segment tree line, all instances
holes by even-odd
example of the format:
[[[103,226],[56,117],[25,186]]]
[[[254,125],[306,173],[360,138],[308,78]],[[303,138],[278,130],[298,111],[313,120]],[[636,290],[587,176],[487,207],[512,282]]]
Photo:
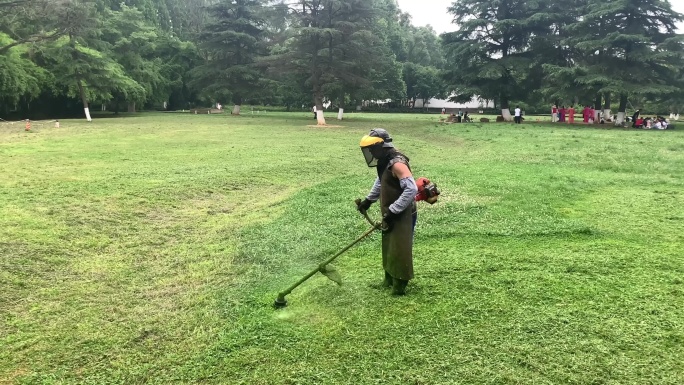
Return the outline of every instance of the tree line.
[[[462,101],[476,96],[493,101],[507,119],[511,103],[533,106],[567,103],[596,104],[607,110],[615,100],[623,117],[628,103],[674,110],[684,102],[682,40],[674,25],[683,18],[664,0],[573,0],[561,8],[552,0],[458,0],[446,11],[452,14],[458,30],[438,36],[430,27],[415,27],[393,0],[0,0],[0,114],[58,114],[82,110],[90,120],[90,106],[103,106],[112,111],[158,108],[182,109],[219,102],[233,104],[233,113],[239,113],[242,104],[264,104],[298,108],[315,105],[320,112],[327,101],[341,110],[370,101],[384,101],[393,106],[408,106],[417,99],[446,98]]]
[[[682,15],[674,11],[668,0],[571,0],[560,5],[554,1],[503,0],[499,1],[459,0],[449,9],[459,26],[458,31],[442,36],[449,68],[445,77],[450,83],[450,88],[463,99],[473,94],[483,95],[497,100],[504,116],[510,119],[509,107],[513,102],[522,104],[593,105],[595,110],[604,109],[607,117],[617,101],[617,123],[623,122],[628,103],[657,112],[678,111],[684,103],[684,68],[682,35],[676,33],[675,23],[683,21]]]
[[[20,111],[26,113],[63,108],[73,110],[80,104],[90,120],[90,105],[105,106],[114,111],[158,107],[165,102],[168,109],[186,109],[193,106],[233,102],[235,114],[244,102],[295,107],[316,105],[320,111],[324,102],[329,101],[337,106],[356,105],[365,100],[392,100],[399,104],[406,100],[446,94],[446,86],[440,77],[444,64],[439,37],[431,28],[411,26],[410,16],[401,12],[394,0],[311,0],[284,1],[250,0],[0,0],[0,112]]]

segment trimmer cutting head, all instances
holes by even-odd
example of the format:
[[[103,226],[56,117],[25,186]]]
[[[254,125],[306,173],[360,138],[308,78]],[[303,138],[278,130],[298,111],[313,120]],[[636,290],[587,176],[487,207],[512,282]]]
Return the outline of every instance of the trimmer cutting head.
[[[274,307],[277,309],[279,309],[283,308],[287,306],[287,301],[284,296],[279,294],[274,303]]]

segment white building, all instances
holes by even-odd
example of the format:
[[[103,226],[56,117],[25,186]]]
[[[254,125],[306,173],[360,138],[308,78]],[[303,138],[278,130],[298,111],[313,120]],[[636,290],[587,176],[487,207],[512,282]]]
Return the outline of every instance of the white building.
[[[493,101],[481,99],[477,97],[473,97],[471,101],[466,103],[457,103],[442,99],[429,99],[427,105],[425,105],[422,99],[417,99],[414,108],[422,108],[426,107],[439,109],[443,108],[450,109],[467,109],[471,110],[490,109],[495,107]]]

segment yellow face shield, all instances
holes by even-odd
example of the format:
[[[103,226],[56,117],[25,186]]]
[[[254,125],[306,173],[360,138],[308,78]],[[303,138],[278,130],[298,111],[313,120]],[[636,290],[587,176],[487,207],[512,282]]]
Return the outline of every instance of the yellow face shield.
[[[372,151],[381,146],[384,142],[382,138],[374,137],[368,136],[370,135],[365,135],[360,142],[360,146],[365,159],[369,167],[373,167],[377,166],[378,160],[373,153],[378,151]]]
[[[361,139],[360,143],[360,147],[362,148],[366,147],[370,147],[377,144],[384,143],[383,139],[378,137],[366,135]]]

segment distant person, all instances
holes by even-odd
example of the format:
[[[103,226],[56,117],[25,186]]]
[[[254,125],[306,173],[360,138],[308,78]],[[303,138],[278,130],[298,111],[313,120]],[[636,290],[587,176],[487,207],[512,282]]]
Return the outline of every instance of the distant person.
[[[633,115],[632,118],[632,123],[633,121],[632,127],[635,128],[636,128],[636,122],[639,118],[640,114],[640,109],[637,109]]]
[[[661,129],[667,129],[669,124],[666,119],[665,119],[661,117]]]
[[[653,128],[658,129],[663,129],[662,124],[662,122],[660,120],[656,119],[654,124],[653,127]]]
[[[587,105],[586,104],[583,110],[583,123],[587,124],[588,122],[589,124],[590,116],[590,107]]]
[[[314,120],[317,120],[317,109],[315,105],[314,105],[312,109]]]
[[[568,110],[567,113],[568,117],[567,122],[570,124],[574,124],[575,111],[574,106],[571,105]]]
[[[563,123],[564,121],[565,123],[565,116],[567,111],[566,110],[565,106],[561,106],[560,110],[559,111],[559,122]]]
[[[552,122],[557,122],[558,120],[558,107],[554,104],[552,107]]]
[[[634,122],[633,127],[636,128],[644,128],[644,119],[640,117]]]
[[[514,120],[516,124],[520,124],[522,115],[521,114],[521,110],[518,105],[515,109],[514,112]]]

